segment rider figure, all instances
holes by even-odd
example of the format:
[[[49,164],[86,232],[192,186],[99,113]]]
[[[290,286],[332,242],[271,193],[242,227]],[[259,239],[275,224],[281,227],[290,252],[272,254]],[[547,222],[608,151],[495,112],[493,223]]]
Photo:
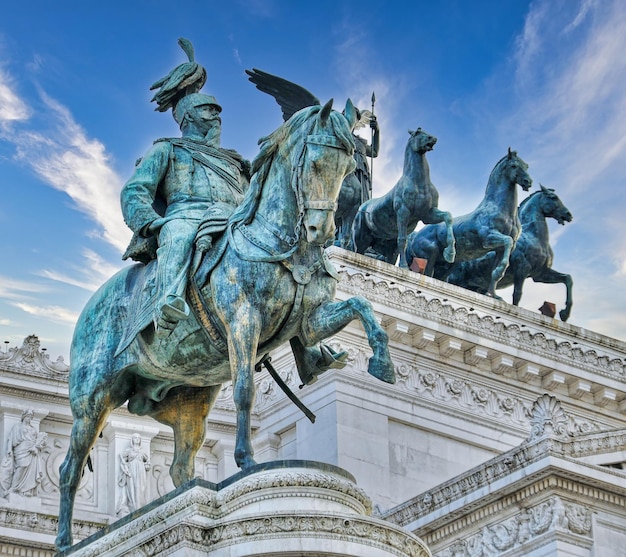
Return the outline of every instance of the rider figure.
[[[135,235],[124,257],[129,257],[146,262],[152,257],[141,252],[140,244],[143,239],[158,239],[154,322],[157,335],[163,337],[169,335],[179,321],[189,316],[189,308],[184,299],[187,275],[191,264],[193,243],[200,223],[209,209],[217,220],[225,221],[229,214],[242,200],[249,181],[249,164],[237,152],[220,148],[221,122],[220,113],[222,109],[214,97],[196,92],[184,96],[172,107],[173,117],[181,128],[182,138],[157,139],[151,149],[137,164],[134,173],[122,189],[121,202],[124,219]]]

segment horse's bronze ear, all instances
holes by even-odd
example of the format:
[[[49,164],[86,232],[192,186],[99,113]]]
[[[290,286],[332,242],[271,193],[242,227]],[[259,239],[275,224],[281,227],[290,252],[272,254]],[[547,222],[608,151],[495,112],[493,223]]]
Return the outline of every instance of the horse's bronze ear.
[[[512,151],[509,145],[508,150],[508,155],[507,153],[508,158],[511,158],[512,156]]]
[[[323,107],[321,111],[320,112],[319,117],[322,124],[324,126],[327,122],[331,112],[332,111],[333,99],[330,99]]]
[[[346,102],[346,108],[345,106],[344,114],[347,120],[351,131],[355,128],[354,127],[359,119],[359,115],[357,110],[349,97]]]

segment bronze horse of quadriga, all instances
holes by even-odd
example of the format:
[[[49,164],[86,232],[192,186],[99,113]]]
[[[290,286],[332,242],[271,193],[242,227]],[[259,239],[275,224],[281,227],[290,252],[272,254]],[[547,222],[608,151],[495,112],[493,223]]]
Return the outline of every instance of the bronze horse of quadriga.
[[[572,221],[572,215],[552,189],[541,187],[525,199],[519,206],[519,214],[522,230],[510,257],[510,264],[498,285],[498,289],[514,286],[512,301],[514,305],[519,305],[522,295],[524,281],[528,278],[532,278],[534,282],[554,284],[561,283],[566,286],[566,297],[565,306],[559,313],[561,320],[565,321],[569,318],[573,304],[572,290],[573,282],[571,275],[551,269],[554,254],[550,245],[547,218],[553,218],[561,225]],[[449,282],[480,293],[486,293],[489,283],[489,269],[493,268],[496,252],[491,252],[479,259],[462,263],[448,278]]]
[[[496,165],[490,175],[483,200],[473,212],[454,218],[453,228],[456,245],[456,257],[454,263],[449,263],[444,256],[448,233],[442,224],[429,225],[410,235],[407,244],[406,257],[410,262],[416,257],[426,259],[427,263],[424,274],[445,281],[448,277],[462,262],[479,258],[491,251],[496,254],[489,272],[489,283],[486,293],[494,298],[496,286],[502,278],[509,263],[510,255],[522,229],[518,215],[517,190],[516,185],[520,185],[525,192],[531,188],[532,180],[527,171],[528,165],[511,149]]]
[[[409,131],[410,137],[405,150],[403,174],[394,187],[385,196],[366,201],[359,208],[352,226],[352,247],[357,253],[365,254],[368,249],[381,256],[387,263],[394,264],[400,254],[399,266],[405,268],[412,259],[407,260],[405,253],[408,234],[413,231],[420,221],[426,224],[442,223],[445,231],[445,246],[443,254],[446,261],[451,262],[455,260],[455,243],[451,213],[438,209],[439,193],[430,180],[430,170],[425,154],[432,149],[438,139],[419,128],[415,131]]]
[[[129,412],[149,416],[174,429],[175,447],[170,473],[176,487],[194,478],[194,457],[204,442],[206,418],[224,383],[232,379],[237,422],[235,461],[244,470],[254,465],[250,418],[255,396],[254,369],[267,353],[289,340],[301,365],[315,365],[315,355],[322,356],[317,344],[335,334],[354,319],[361,319],[373,352],[368,371],[377,378],[393,384],[396,377],[388,349],[388,336],[377,321],[370,303],[359,296],[335,303],[337,276],[322,247],[334,234],[334,211],[341,181],[354,167],[352,129],[357,115],[349,100],[344,115],[332,109],[332,102],[300,110],[270,136],[261,140],[261,152],[252,164],[255,174],[243,204],[231,216],[227,232],[206,255],[187,288],[186,299],[193,311],[189,318],[180,322],[169,338],[157,337],[151,324],[120,351],[120,341],[145,288],[154,278],[154,263],[129,266],[114,276],[95,293],[78,319],[71,350],[70,403],[74,419],[68,452],[60,470],[60,509],[57,548],[64,551],[72,545],[71,523],[75,496],[86,460],[111,411],[128,401]]]

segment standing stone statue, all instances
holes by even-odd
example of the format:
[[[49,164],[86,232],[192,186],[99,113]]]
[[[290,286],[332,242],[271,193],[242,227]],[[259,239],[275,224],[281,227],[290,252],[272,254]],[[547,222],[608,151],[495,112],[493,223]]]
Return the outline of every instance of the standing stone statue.
[[[118,484],[122,489],[122,494],[118,508],[118,515],[127,512],[132,512],[142,507],[148,502],[147,498],[148,492],[148,483],[147,472],[151,467],[149,455],[141,449],[141,439],[140,434],[136,433],[131,436],[131,446],[120,455],[120,473]]]
[[[6,456],[1,465],[0,482],[4,496],[9,493],[17,493],[24,496],[36,496],[43,476],[42,471],[41,452],[46,446],[47,433],[40,433],[30,424],[34,414],[33,410],[28,409],[23,412],[20,423],[15,425],[10,431],[6,443]]]
[[[203,250],[211,248],[211,233],[224,230],[228,218],[236,206],[240,204],[249,183],[249,164],[236,151],[220,148],[222,108],[214,97],[198,92],[206,80],[206,70],[193,60],[193,47],[184,39],[178,39],[190,61],[179,66],[151,87],[160,89],[153,98],[161,112],[170,109],[181,130],[182,137],[158,139],[148,153],[138,161],[134,173],[122,189],[121,202],[124,219],[135,234],[125,256],[147,263],[156,256],[158,271],[150,302],[126,340],[130,342],[136,333],[150,323],[145,314],[151,310],[157,336],[167,337],[180,320],[188,317],[190,310],[183,296],[186,280],[191,263],[193,242],[200,223],[210,215],[204,240]]]

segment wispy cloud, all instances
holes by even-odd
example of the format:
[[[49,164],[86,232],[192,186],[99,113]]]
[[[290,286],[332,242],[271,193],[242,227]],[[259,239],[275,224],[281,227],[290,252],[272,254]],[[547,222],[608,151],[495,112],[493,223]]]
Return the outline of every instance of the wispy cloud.
[[[49,290],[39,284],[32,282],[14,279],[10,277],[0,275],[0,298],[10,300],[20,300],[27,296],[37,295],[48,292]]]
[[[501,134],[510,136],[514,129],[526,160],[531,163],[530,171],[535,180],[555,189],[574,215],[575,221],[552,236],[552,245],[559,241],[559,252],[567,248],[569,269],[577,260],[585,263],[576,267],[576,292],[580,292],[573,317],[583,317],[587,327],[614,336],[623,336],[626,328],[617,305],[623,303],[613,297],[605,302],[606,292],[618,290],[626,270],[626,232],[621,191],[626,180],[626,168],[622,162],[626,157],[626,58],[622,55],[626,50],[626,6],[618,0],[582,0],[578,2],[540,0],[532,3],[514,56],[516,81],[513,116],[501,118]],[[537,296],[555,296],[557,300],[563,296],[562,291],[540,284]],[[537,303],[539,298],[526,297],[522,301]],[[575,229],[576,245],[568,237]],[[602,268],[603,282],[595,275]]]
[[[21,302],[13,304],[17,307],[28,314],[46,319],[55,322],[74,325],[78,319],[79,313],[71,311],[65,308],[58,306],[39,306]]]
[[[0,127],[4,128],[13,123],[27,120],[31,116],[31,111],[25,102],[15,93],[14,84],[11,78],[7,73],[0,69]]]
[[[57,271],[46,269],[41,271],[41,275],[48,279],[77,287],[91,292],[96,290],[109,278],[120,269],[122,265],[114,265],[105,260],[99,255],[91,250],[84,250],[82,254],[85,265],[80,267],[73,265],[71,274],[61,273]],[[82,279],[76,278],[81,276]]]
[[[69,110],[40,90],[40,96],[45,108],[45,117],[35,118],[36,114],[19,95],[13,78],[5,71],[0,68],[0,139],[13,144],[16,149],[16,158],[31,167],[47,184],[67,194],[74,202],[77,209],[92,219],[98,228],[98,235],[122,252],[125,248],[131,235],[123,221],[119,207],[119,192],[123,182],[113,169],[104,145],[96,139],[91,139],[74,119]],[[34,120],[46,122],[38,129]]]
[[[14,140],[17,148],[18,157],[33,168],[42,179],[56,189],[65,192],[75,203],[77,209],[90,217],[102,230],[102,238],[109,243],[122,251],[128,243],[130,234],[121,217],[119,206],[119,193],[122,181],[112,168],[104,145],[98,140],[89,138],[80,125],[76,123],[71,114],[66,108],[42,92],[41,96],[48,110],[52,126],[51,135],[44,136],[41,132],[31,131],[17,134]]]

